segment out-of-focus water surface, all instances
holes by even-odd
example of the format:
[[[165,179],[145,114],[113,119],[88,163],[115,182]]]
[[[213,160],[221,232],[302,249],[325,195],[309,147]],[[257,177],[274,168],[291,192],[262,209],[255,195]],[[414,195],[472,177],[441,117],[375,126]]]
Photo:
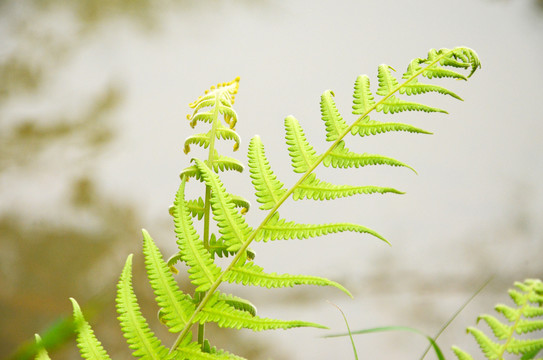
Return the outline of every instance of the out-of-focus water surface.
[[[463,330],[496,303],[506,301],[506,290],[514,280],[543,276],[543,191],[539,182],[543,176],[541,95],[543,79],[543,8],[540,1],[517,0],[399,1],[161,1],[0,1],[0,333],[0,356],[5,357],[71,311],[69,296],[87,307],[98,337],[114,358],[127,358],[129,353],[114,318],[114,286],[127,253],[140,253],[141,227],[148,229],[168,257],[176,248],[168,210],[179,183],[178,174],[190,161],[182,152],[183,139],[194,133],[185,119],[190,103],[211,85],[241,76],[240,92],[236,98],[237,130],[244,142],[236,156],[244,159],[250,137],[260,134],[276,174],[288,184],[295,182],[283,138],[283,120],[289,113],[298,117],[318,151],[324,148],[318,98],[325,89],[333,89],[342,115],[349,119],[353,83],[357,75],[367,73],[376,85],[377,64],[388,63],[401,73],[412,58],[425,56],[428,49],[464,45],[477,50],[484,67],[468,82],[441,82],[464,97],[464,102],[427,95],[430,104],[447,109],[450,115],[396,114],[397,121],[408,121],[434,132],[434,136],[388,135],[362,141],[352,149],[393,156],[417,169],[418,176],[403,168],[344,171],[341,181],[394,186],[407,193],[401,196],[366,196],[320,204],[288,203],[281,215],[299,222],[357,222],[378,230],[392,242],[392,248],[366,236],[340,235],[304,241],[254,245],[258,262],[269,271],[311,274],[329,277],[344,284],[356,296],[353,301],[334,289],[309,288],[274,290],[226,287],[254,301],[263,316],[315,321],[330,326],[330,331],[306,329],[257,334],[247,331],[210,332],[218,345],[252,359],[353,359],[348,339],[321,339],[323,335],[346,330],[340,314],[326,299],[342,307],[353,329],[387,325],[410,325],[433,335],[479,285],[493,275],[493,281],[445,332],[439,342],[447,352],[451,344],[476,349]],[[364,358],[418,358],[427,344],[412,334],[375,334],[356,337],[359,355]],[[156,313],[142,268],[141,255],[135,255],[136,292],[145,305],[144,314],[154,320]],[[228,175],[228,189],[255,201],[247,175]],[[51,354],[56,359],[76,358],[72,340]],[[253,225],[263,216],[255,209],[246,216]],[[152,325],[168,344],[171,337],[154,321]]]

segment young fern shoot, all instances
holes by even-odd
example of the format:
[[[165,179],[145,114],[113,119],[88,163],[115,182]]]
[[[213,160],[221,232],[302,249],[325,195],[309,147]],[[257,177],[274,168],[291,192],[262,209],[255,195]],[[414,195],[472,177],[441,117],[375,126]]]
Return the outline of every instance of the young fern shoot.
[[[443,87],[419,81],[423,78],[450,78],[466,80],[481,66],[476,53],[468,48],[460,47],[452,49],[431,50],[426,57],[413,59],[399,82],[393,75],[390,66],[382,65],[378,67],[378,86],[375,95],[371,92],[369,78],[365,75],[359,76],[355,82],[353,108],[356,119],[350,124],[342,118],[334,102],[334,93],[328,89],[321,96],[321,112],[329,147],[320,155],[308,141],[298,120],[290,115],[285,120],[287,150],[291,157],[293,170],[300,177],[289,187],[276,176],[265,154],[264,144],[257,135],[249,143],[248,164],[259,207],[266,215],[257,226],[250,226],[243,215],[249,210],[249,201],[227,191],[219,174],[226,170],[243,171],[242,161],[218,154],[216,142],[220,140],[234,141],[234,150],[239,149],[240,139],[235,130],[237,115],[233,107],[239,84],[239,79],[213,87],[191,105],[193,112],[188,118],[192,127],[200,123],[210,124],[210,130],[187,137],[183,151],[188,154],[191,146],[200,146],[208,151],[206,159],[191,159],[191,165],[181,172],[181,183],[170,211],[174,221],[179,251],[166,262],[147,231],[143,230],[143,250],[148,277],[155,294],[161,322],[177,335],[176,341],[168,348],[155,336],[141,313],[131,283],[131,255],[127,260],[118,285],[117,308],[122,330],[135,357],[149,359],[242,359],[237,356],[211,346],[205,335],[205,323],[214,322],[220,327],[247,328],[256,331],[302,327],[324,327],[316,323],[294,320],[277,320],[258,316],[255,307],[249,301],[219,291],[219,286],[225,282],[270,288],[289,287],[300,285],[332,286],[351,296],[348,290],[336,282],[317,276],[269,273],[256,263],[255,254],[249,247],[253,241],[269,241],[308,238],[347,231],[370,235],[386,242],[385,238],[377,232],[362,225],[344,222],[321,224],[300,224],[281,217],[278,210],[291,196],[293,200],[330,200],[361,194],[402,194],[394,188],[369,185],[334,184],[318,178],[314,170],[321,165],[334,168],[355,168],[378,165],[412,168],[399,160],[376,154],[358,154],[347,148],[347,137],[363,137],[397,131],[424,134],[430,133],[408,124],[373,120],[374,113],[393,114],[406,111],[446,112],[437,108],[406,100],[405,97],[433,92],[461,99],[458,95]],[[85,320],[77,303],[73,300],[81,356],[87,359],[109,359]],[[183,262],[188,268],[190,282],[196,287],[192,296],[181,291],[173,276],[176,262]],[[190,177],[205,184],[204,196],[197,199],[185,199],[186,184]],[[203,221],[203,234],[198,234],[193,221]],[[222,268],[216,261],[217,257],[226,257],[230,260]],[[216,224],[218,234],[212,233],[212,221]]]

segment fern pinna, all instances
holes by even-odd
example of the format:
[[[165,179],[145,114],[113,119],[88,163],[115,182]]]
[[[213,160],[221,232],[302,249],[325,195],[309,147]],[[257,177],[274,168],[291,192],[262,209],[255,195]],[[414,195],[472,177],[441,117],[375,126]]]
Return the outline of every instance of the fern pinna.
[[[256,309],[249,301],[218,291],[219,286],[224,282],[273,288],[306,285],[333,286],[350,296],[349,291],[336,282],[316,276],[281,274],[266,271],[255,262],[255,254],[249,247],[253,241],[267,241],[308,238],[347,231],[370,235],[384,241],[384,236],[362,225],[342,222],[325,224],[300,224],[281,217],[278,210],[291,195],[294,200],[328,200],[360,194],[402,193],[394,188],[369,185],[335,184],[319,179],[314,170],[320,165],[336,168],[347,168],[382,165],[412,168],[400,161],[386,156],[352,152],[347,146],[346,139],[348,135],[363,137],[397,131],[428,134],[425,130],[403,123],[378,121],[373,118],[376,113],[393,114],[406,111],[446,112],[437,108],[406,100],[406,97],[432,92],[460,99],[458,95],[441,86],[418,81],[422,78],[450,78],[466,80],[481,66],[476,53],[468,48],[460,47],[452,49],[431,50],[425,58],[412,59],[400,81],[394,77],[392,66],[379,65],[377,92],[372,93],[367,75],[359,76],[355,81],[353,107],[356,118],[351,124],[344,120],[337,109],[332,91],[325,91],[321,97],[321,113],[329,146],[325,152],[319,154],[308,141],[298,120],[292,116],[285,118],[286,141],[294,172],[300,174],[296,182],[289,187],[276,176],[266,156],[263,142],[258,136],[252,137],[248,149],[248,165],[257,200],[266,216],[257,226],[251,227],[243,216],[249,209],[249,201],[227,191],[219,175],[221,171],[230,170],[242,172],[242,161],[219,154],[216,145],[217,140],[233,141],[235,150],[239,149],[240,139],[235,130],[237,115],[233,107],[240,79],[213,87],[191,104],[194,111],[188,118],[192,127],[200,123],[209,123],[209,131],[188,137],[183,150],[188,153],[192,145],[207,148],[207,160],[192,159],[192,164],[181,172],[181,183],[170,212],[174,219],[179,251],[166,262],[148,232],[143,231],[143,250],[148,277],[159,307],[159,319],[178,339],[168,348],[153,333],[141,313],[131,283],[132,257],[128,258],[118,284],[117,305],[122,331],[135,357],[147,359],[240,359],[240,357],[212,347],[205,336],[204,327],[207,322],[217,323],[219,327],[246,328],[257,331],[298,327],[324,327],[310,322],[263,318],[256,315]],[[73,299],[79,346],[83,357],[89,359],[109,359]],[[173,276],[177,262],[182,262],[188,267],[189,279],[196,289],[192,296],[181,291]],[[185,199],[185,187],[190,178],[205,184],[204,196],[197,199]],[[217,257],[230,257],[230,261],[222,268],[216,261]],[[198,234],[193,221],[203,221],[203,234]],[[212,219],[216,224],[217,233],[212,233]]]
[[[542,356],[535,358],[543,349],[543,337],[541,333],[535,333],[543,331],[543,281],[535,279],[528,279],[523,282],[515,282],[516,289],[509,290],[509,294],[515,304],[516,308],[501,304],[495,305],[495,310],[508,321],[505,323],[490,315],[484,314],[478,317],[477,321],[482,320],[488,325],[498,342],[492,340],[480,330],[474,327],[468,327],[467,332],[472,334],[487,359],[492,360],[504,360],[506,354],[514,354],[519,356],[521,360],[543,360]],[[453,350],[459,360],[474,360],[470,354],[453,345]],[[516,337],[525,334],[532,334],[531,338],[520,339]]]

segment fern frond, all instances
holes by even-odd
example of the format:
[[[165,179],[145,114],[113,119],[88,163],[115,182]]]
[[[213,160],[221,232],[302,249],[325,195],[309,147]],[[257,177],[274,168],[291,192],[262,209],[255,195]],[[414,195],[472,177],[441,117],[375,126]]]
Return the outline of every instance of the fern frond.
[[[194,159],[197,166],[201,172],[203,178],[206,183],[212,190],[211,204],[215,220],[220,228],[219,232],[221,233],[228,247],[227,251],[237,251],[241,246],[252,230],[247,224],[243,218],[236,210],[230,195],[226,191],[218,176],[214,173],[200,160]]]
[[[272,273],[265,273],[263,268],[251,262],[247,262],[242,265],[233,266],[225,275],[223,279],[228,282],[233,283],[241,283],[244,285],[249,285],[270,288],[275,288],[292,287],[296,285],[332,286],[337,288],[352,297],[349,291],[341,285],[335,282],[322,277],[302,275],[278,274],[274,272]]]
[[[289,154],[291,158],[293,168],[295,173],[304,173],[309,170],[317,158],[316,152],[308,142],[302,129],[297,119],[292,116],[288,116],[285,120],[286,137]]]
[[[197,286],[197,291],[207,291],[219,275],[221,270],[213,261],[211,254],[204,246],[192,224],[191,216],[184,200],[184,196],[185,180],[183,180],[176,195],[173,212],[174,216],[175,230],[178,239],[177,242],[180,251],[181,259],[186,262],[189,267],[190,278],[192,283]]]
[[[234,307],[214,296],[197,316],[197,320],[201,323],[212,322],[216,323],[220,327],[234,328],[237,329],[246,328],[255,331],[282,329],[287,329],[299,327],[312,327],[325,329],[326,327],[319,324],[295,320],[287,321],[254,316],[245,311],[241,311],[234,308]]]
[[[70,298],[73,308],[73,313],[75,328],[77,335],[77,346],[79,347],[81,355],[84,359],[93,360],[109,360],[110,358],[98,339],[96,337],[90,325],[85,319],[79,306],[75,299]]]
[[[250,170],[253,185],[255,186],[257,201],[262,204],[259,209],[268,210],[273,208],[287,191],[284,187],[283,183],[277,179],[270,166],[265,154],[264,147],[259,136],[255,136],[250,140],[248,155],[249,162],[248,163]]]
[[[337,145],[323,160],[323,165],[327,167],[331,166],[335,168],[343,168],[362,167],[370,165],[384,165],[404,167],[411,169],[412,171],[416,173],[414,169],[408,165],[393,158],[387,157],[380,155],[363,153],[365,154],[360,154],[352,152],[345,147],[345,143],[342,139]]]
[[[277,211],[256,236],[254,241],[262,241],[266,242],[270,240],[305,239],[335,233],[344,232],[346,231],[370,234],[388,243],[388,242],[384,237],[373,230],[360,225],[349,223],[312,224],[300,224],[293,222],[288,222],[285,220],[279,218]]]
[[[525,334],[543,330],[543,320],[533,320],[534,317],[543,315],[543,312],[528,310],[526,313],[526,309],[541,309],[541,302],[543,299],[543,281],[532,279],[528,279],[524,283],[516,282],[515,285],[521,291],[510,289],[509,294],[517,306],[516,309],[499,303],[495,308],[497,312],[502,314],[508,320],[510,324],[504,324],[494,317],[489,315],[481,315],[478,319],[483,319],[490,328],[495,336],[501,343],[494,342],[481,331],[473,327],[468,328],[467,331],[473,335],[487,359],[492,360],[503,360],[506,353],[521,355],[521,360],[526,360],[533,359],[543,348],[543,338],[530,339],[524,340],[515,338],[516,334]],[[534,303],[540,307],[533,306]],[[460,360],[464,359],[459,356]]]
[[[404,194],[400,191],[389,187],[367,186],[335,185],[318,179],[314,173],[311,173],[293,192],[293,199],[296,200],[304,199],[323,200],[337,199],[338,198],[352,196],[356,194],[389,193]]]
[[[154,359],[159,360],[166,359],[168,354],[168,349],[162,345],[160,341],[150,329],[145,319],[142,315],[132,285],[132,276],[131,272],[132,266],[132,254],[128,257],[117,287],[118,288],[116,301],[117,305],[118,318],[120,322],[123,335],[127,340],[129,346],[133,351],[132,355],[139,358],[146,359]]]
[[[367,113],[375,104],[374,98],[371,92],[370,87],[370,81],[368,75],[359,75],[356,80],[354,88],[352,112],[355,115],[362,115]]]
[[[43,342],[41,338],[38,334],[35,334],[35,338],[37,347],[37,351],[36,355],[35,360],[50,360],[50,358],[44,346],[43,347]]]
[[[335,141],[340,135],[344,133],[348,126],[339,113],[339,112],[333,99],[334,94],[331,90],[327,90],[322,94],[321,99],[320,105],[321,109],[322,119],[325,123],[327,133],[326,138],[327,141]]]
[[[187,323],[195,307],[191,297],[181,291],[170,271],[159,250],[146,230],[143,230],[143,251],[145,258],[145,264],[150,284],[154,291],[156,297],[156,301],[161,310],[161,319],[168,328],[170,332],[176,333],[182,330]]]
[[[351,134],[354,135],[358,134],[363,137],[373,135],[394,131],[400,131],[412,133],[429,134],[433,134],[427,131],[407,124],[399,123],[386,122],[382,122],[371,120],[367,117],[366,117],[355,124],[354,125],[351,130]]]

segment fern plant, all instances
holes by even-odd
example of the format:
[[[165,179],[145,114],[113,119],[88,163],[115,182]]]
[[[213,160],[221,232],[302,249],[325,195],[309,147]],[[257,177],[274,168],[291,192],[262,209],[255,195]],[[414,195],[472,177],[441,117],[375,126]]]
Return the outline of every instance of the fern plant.
[[[224,282],[269,288],[290,287],[297,285],[333,286],[351,297],[349,290],[336,282],[317,276],[283,274],[267,272],[256,263],[255,254],[249,247],[255,241],[265,242],[278,240],[303,239],[347,231],[370,235],[386,242],[384,236],[362,225],[343,222],[323,224],[300,224],[281,217],[278,211],[287,200],[329,200],[361,194],[402,193],[394,188],[369,185],[334,184],[320,179],[314,171],[321,165],[334,168],[356,168],[374,165],[385,165],[412,168],[398,160],[381,155],[352,152],[347,145],[347,139],[396,132],[426,134],[430,132],[408,124],[376,120],[377,113],[392,114],[406,111],[445,112],[441,109],[405,99],[421,94],[433,92],[461,99],[458,95],[443,87],[425,82],[420,79],[447,78],[466,80],[481,66],[476,53],[469,48],[460,47],[452,49],[430,50],[427,57],[412,59],[400,81],[394,77],[392,67],[382,64],[378,69],[378,85],[375,94],[371,90],[369,77],[363,74],[357,78],[354,87],[353,114],[357,116],[350,124],[340,115],[334,100],[334,93],[329,90],[322,94],[320,104],[328,145],[326,152],[318,153],[308,141],[298,120],[292,116],[285,118],[286,142],[294,171],[299,177],[294,184],[287,186],[275,174],[266,156],[263,142],[258,136],[252,137],[248,149],[248,165],[259,208],[265,215],[259,224],[250,227],[243,215],[249,210],[249,202],[242,197],[228,192],[219,175],[223,171],[243,171],[242,161],[219,154],[216,142],[223,140],[232,141],[234,150],[239,149],[240,139],[235,130],[237,115],[233,107],[239,84],[239,78],[212,88],[190,105],[195,110],[187,117],[192,127],[203,123],[209,130],[187,137],[183,151],[188,154],[191,146],[199,146],[207,150],[207,159],[191,159],[191,165],[181,172],[181,183],[170,212],[173,217],[179,251],[166,261],[148,233],[143,229],[143,250],[149,282],[156,296],[160,320],[177,338],[173,344],[166,346],[155,336],[141,312],[131,282],[132,255],[128,257],[118,284],[117,309],[122,331],[135,357],[146,359],[242,359],[237,356],[211,346],[205,335],[205,324],[212,322],[222,327],[251,329],[255,331],[301,327],[325,327],[312,322],[272,319],[258,316],[255,307],[248,301],[220,291],[219,286]],[[76,301],[72,299],[78,336],[77,342],[85,359],[110,359],[83,316]],[[178,261],[187,266],[190,281],[196,288],[192,295],[181,291],[173,276]],[[189,178],[204,184],[203,196],[196,199],[185,199],[185,190]],[[202,221],[202,234],[197,233],[194,221]],[[227,265],[220,266],[216,260],[222,257],[228,258]]]
[[[509,290],[509,294],[516,306],[515,308],[499,303],[494,309],[506,319],[507,323],[502,322],[492,315],[484,314],[478,317],[477,322],[483,320],[491,330],[498,342],[494,341],[483,332],[475,327],[469,327],[466,331],[473,336],[480,347],[485,357],[490,360],[504,360],[507,353],[520,356],[521,360],[533,360],[543,349],[543,336],[539,333],[539,338],[519,339],[518,336],[529,333],[535,337],[537,331],[543,331],[543,282],[536,279],[528,279],[523,282],[515,282],[516,289]],[[459,360],[473,360],[471,355],[457,347],[453,346],[453,350]]]

